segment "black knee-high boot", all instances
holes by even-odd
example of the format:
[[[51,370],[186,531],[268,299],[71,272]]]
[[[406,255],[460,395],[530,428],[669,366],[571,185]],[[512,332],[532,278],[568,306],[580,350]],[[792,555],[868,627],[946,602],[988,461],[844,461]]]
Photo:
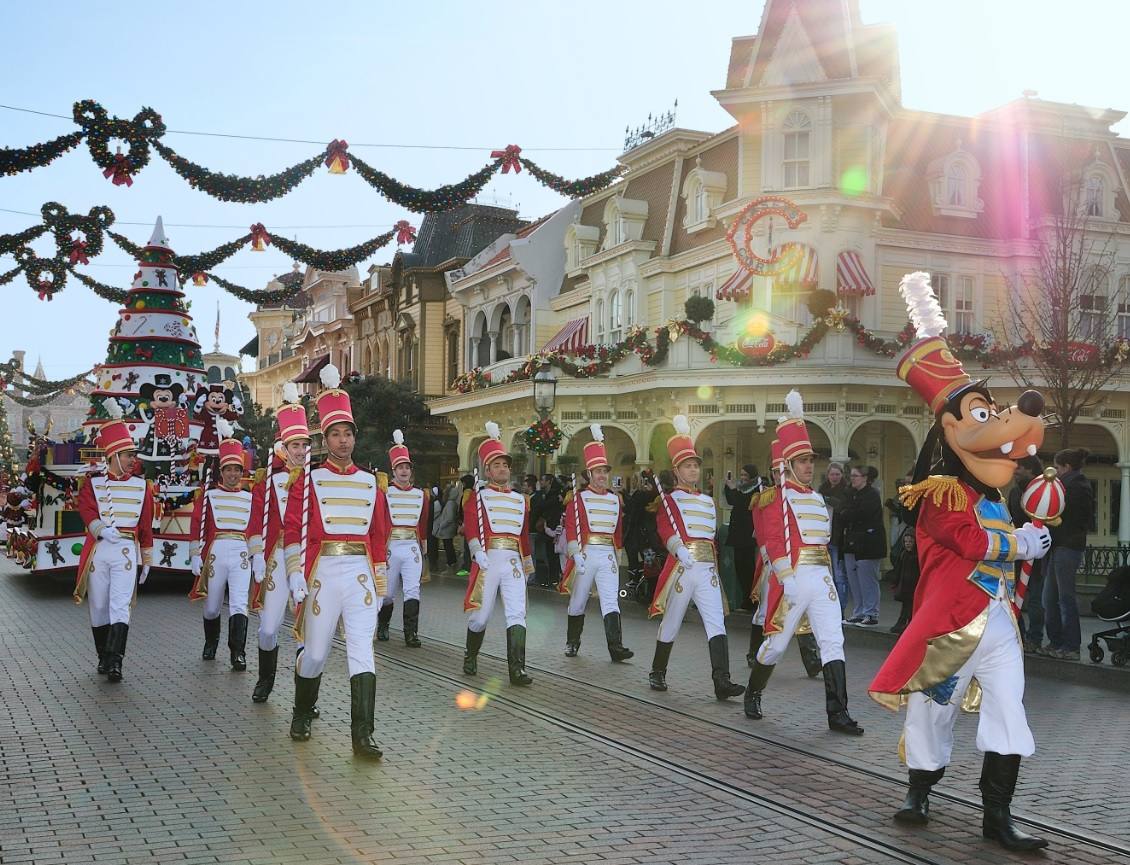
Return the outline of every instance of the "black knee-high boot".
[[[106,644],[107,662],[107,673],[109,681],[118,682],[122,681],[122,664],[126,646],[129,626],[125,623],[118,622],[110,625]]]
[[[1047,840],[1026,834],[1017,828],[1011,819],[1010,806],[1017,781],[1021,759],[1020,755],[1004,755],[993,752],[985,752],[979,787],[982,793],[984,809],[983,816],[983,837],[999,842],[1005,849],[1016,851],[1029,851],[1048,847]]]
[[[230,661],[232,669],[236,671],[246,671],[246,641],[248,626],[248,617],[244,614],[229,615],[228,628],[228,643],[230,654]]]
[[[944,775],[945,767],[934,770],[927,770],[909,769],[909,788],[901,809],[894,814],[894,819],[898,822],[909,825],[923,825],[929,821],[929,805],[928,796],[932,788]]]
[[[581,641],[581,635],[583,630],[585,618],[583,613],[580,615],[568,615],[567,620],[567,640],[564,654],[567,657],[575,657],[578,653]]]
[[[374,727],[376,673],[367,672],[354,675],[350,678],[351,694],[351,731],[353,754],[378,761],[384,754],[372,737]]]
[[[844,660],[834,660],[824,665],[823,670],[826,694],[826,709],[829,727],[832,731],[854,735],[863,735],[864,729],[848,714],[847,705],[846,666]]]
[[[383,642],[389,640],[389,626],[393,612],[394,606],[394,602],[390,601],[385,601],[382,605],[378,614],[378,621],[376,639]]]
[[[649,676],[649,685],[652,690],[666,691],[668,687],[665,679],[670,655],[673,647],[673,642],[657,641],[651,670]]]
[[[313,711],[316,704],[320,686],[321,674],[312,678],[300,676],[295,673],[295,694],[290,731],[290,737],[296,741],[304,741],[309,739],[311,734],[311,723],[314,716]]]
[[[99,626],[92,626],[92,632],[98,658],[97,671],[100,675],[107,673],[106,645],[110,628],[108,624]]]
[[[258,672],[258,680],[255,686],[252,697],[253,702],[260,703],[266,702],[273,689],[277,670],[278,646],[271,650],[265,650],[259,649],[258,654],[259,661]]]
[[[485,631],[476,632],[468,629],[466,637],[466,645],[463,666],[463,672],[467,675],[477,675],[477,657],[485,636]]]
[[[821,658],[817,641],[812,633],[797,635],[797,642],[803,664],[809,678],[814,678],[822,672]]]
[[[418,636],[420,601],[416,599],[408,599],[403,602],[403,623],[405,646],[411,648],[421,648],[422,644]]]
[[[507,628],[507,653],[509,678],[512,685],[523,686],[531,684],[533,680],[527,673],[525,667],[526,627],[521,625],[514,625]]]
[[[634,652],[622,645],[622,631],[621,614],[617,612],[611,612],[604,616],[604,624],[607,644],[611,660],[618,663],[634,657]]]
[[[747,666],[752,669],[756,661],[757,653],[764,640],[764,629],[762,624],[751,624],[751,629],[749,649],[746,657],[747,661]]]
[[[732,682],[730,678],[728,646],[728,637],[723,634],[710,638],[708,646],[712,669],[712,678],[716,699],[722,700],[741,695],[745,692],[745,687]]]
[[[758,720],[763,718],[761,703],[763,691],[774,669],[774,665],[763,665],[755,658],[746,690],[743,708],[745,714],[749,719]]]
[[[217,652],[221,627],[221,618],[218,616],[213,619],[203,618],[204,625],[205,641],[204,647],[202,655],[203,660],[214,660]]]

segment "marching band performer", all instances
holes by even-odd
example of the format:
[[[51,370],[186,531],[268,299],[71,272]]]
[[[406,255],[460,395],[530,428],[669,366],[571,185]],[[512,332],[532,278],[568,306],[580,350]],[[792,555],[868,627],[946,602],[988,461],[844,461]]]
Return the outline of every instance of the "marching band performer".
[[[266,566],[263,572],[256,572],[256,582],[251,586],[250,609],[259,615],[258,637],[259,673],[251,700],[257,703],[266,702],[273,688],[277,669],[278,651],[278,635],[290,595],[282,546],[282,524],[293,481],[301,471],[310,441],[306,409],[299,401],[297,386],[288,381],[283,388],[283,404],[276,413],[278,440],[273,451],[271,465],[256,493],[264,503],[264,555]]]
[[[403,629],[405,645],[410,648],[421,648],[421,643],[418,637],[421,583],[427,579],[427,541],[430,525],[429,500],[425,490],[412,486],[413,468],[410,452],[405,445],[402,431],[398,429],[393,432],[394,445],[389,451],[392,480],[386,495],[389,511],[390,535],[388,557],[388,588],[378,615],[377,637],[378,641],[387,641],[397,591],[401,590],[403,597]]]
[[[219,442],[219,481],[213,488],[204,490],[196,499],[191,522],[191,567],[195,580],[189,598],[194,601],[203,599],[205,642],[202,656],[204,660],[213,660],[217,651],[221,626],[220,616],[226,587],[229,607],[228,644],[232,670],[246,671],[246,649],[248,597],[252,575],[261,575],[265,569],[262,533],[262,497],[243,487],[244,455],[242,444],[231,436],[233,428],[221,418],[218,425],[224,438]]]
[[[848,714],[846,677],[840,607],[830,568],[831,562],[827,546],[830,539],[830,517],[823,498],[811,487],[816,458],[805,426],[802,397],[794,389],[785,397],[790,415],[780,419],[777,428],[785,479],[778,491],[779,502],[764,509],[762,519],[765,546],[772,569],[766,606],[765,629],[766,639],[759,649],[749,679],[744,708],[746,716],[757,721],[762,718],[761,697],[771,673],[806,614],[818,644],[823,664],[828,722],[831,731],[859,735],[865,731]]]
[[[1009,813],[1022,758],[1034,754],[1035,745],[1023,704],[1025,680],[1021,639],[1016,625],[1018,594],[1013,562],[1043,558],[1051,545],[1048,529],[1028,523],[1016,529],[998,490],[1012,482],[1018,458],[1036,453],[1044,438],[1043,397],[1033,390],[1022,394],[1015,407],[998,408],[985,382],[972,381],[941,335],[947,324],[925,272],[906,275],[900,287],[919,338],[901,356],[896,373],[927,402],[936,420],[919,455],[911,485],[900,490],[902,505],[914,510],[921,576],[915,596],[914,615],[869,687],[870,697],[894,712],[906,705],[901,751],[909,771],[909,793],[894,819],[905,824],[925,824],[929,818],[928,793],[943,775],[951,757],[954,725],[959,709],[980,713],[976,745],[985,754],[979,785],[983,800],[982,835],[1010,850],[1028,851],[1047,847],[1046,839],[1028,835],[1015,826]]]
[[[106,463],[106,474],[89,476],[79,491],[77,504],[80,517],[87,526],[73,598],[77,605],[87,596],[93,636],[98,657],[97,671],[114,683],[122,680],[122,664],[127,641],[131,609],[138,579],[136,568],[141,565],[140,584],[146,581],[152,560],[154,505],[152,489],[144,479],[133,475],[137,451],[126,424],[120,421],[122,410],[115,400],[108,398],[102,403],[112,418],[97,431],[96,444],[102,450]]]
[[[652,690],[667,691],[666,674],[670,653],[689,604],[693,600],[702,618],[707,637],[715,696],[720,700],[741,695],[746,689],[730,681],[728,643],[724,623],[724,609],[715,541],[717,515],[714,500],[697,489],[702,461],[695,450],[686,416],[678,415],[672,420],[677,433],[668,440],[667,447],[677,482],[674,491],[660,490],[661,505],[657,512],[657,532],[670,554],[659,577],[649,613],[651,617],[662,615],[649,681]]]
[[[295,604],[301,604],[295,627],[296,635],[305,645],[296,662],[295,696],[290,735],[295,741],[309,740],[321,679],[339,620],[344,622],[351,695],[351,733],[353,753],[367,759],[380,759],[383,753],[373,738],[376,682],[373,643],[380,599],[385,595],[389,533],[386,503],[376,475],[358,468],[351,459],[356,442],[356,426],[348,394],[338,388],[341,373],[330,364],[319,373],[324,389],[317,398],[317,412],[329,458],[318,468],[308,469],[294,483],[285,509],[283,531],[288,582]]]
[[[569,597],[565,656],[574,658],[579,650],[589,595],[595,581],[603,618],[608,651],[613,662],[623,662],[635,654],[622,645],[622,626],[619,605],[619,575],[618,552],[623,547],[621,502],[619,496],[609,490],[610,470],[601,424],[589,425],[594,440],[584,446],[585,467],[588,477],[588,486],[572,496],[563,516],[569,558],[557,591]]]
[[[526,635],[526,579],[534,570],[529,535],[529,505],[524,495],[510,489],[511,458],[502,443],[500,429],[495,422],[487,422],[488,438],[479,446],[478,456],[489,483],[474,491],[465,510],[464,531],[473,560],[463,609],[469,613],[463,670],[468,676],[477,674],[477,658],[497,596],[501,594],[507,625],[507,658],[510,683],[517,686],[527,686],[533,682],[525,669]]]

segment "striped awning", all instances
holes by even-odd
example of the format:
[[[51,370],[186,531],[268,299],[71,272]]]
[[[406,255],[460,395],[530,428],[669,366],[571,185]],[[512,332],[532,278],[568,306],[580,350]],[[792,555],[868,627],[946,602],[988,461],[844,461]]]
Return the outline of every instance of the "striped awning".
[[[588,316],[568,321],[545,345],[541,351],[555,351],[574,352],[579,350],[588,344]]]
[[[743,267],[739,267],[718,289],[716,293],[716,299],[720,300],[740,302],[748,298],[752,287],[753,274]]]
[[[329,364],[330,358],[330,354],[325,354],[318,357],[312,362],[293,380],[297,383],[305,383],[318,384],[320,371]]]
[[[818,259],[816,250],[809,246],[801,244],[794,244],[800,248],[801,252],[792,266],[775,277],[775,281],[782,284],[810,286],[815,287],[818,283]],[[784,250],[784,245],[772,248],[769,258],[777,258]]]
[[[843,296],[871,296],[875,294],[875,290],[859,253],[853,250],[839,252],[837,259],[836,275],[837,287],[837,294]]]

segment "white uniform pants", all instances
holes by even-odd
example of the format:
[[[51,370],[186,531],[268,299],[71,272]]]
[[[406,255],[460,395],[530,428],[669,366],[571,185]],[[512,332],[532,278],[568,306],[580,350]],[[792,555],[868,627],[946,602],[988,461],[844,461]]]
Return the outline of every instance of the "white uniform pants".
[[[844,659],[841,611],[832,575],[828,565],[798,565],[793,576],[788,579],[790,594],[785,597],[789,607],[785,615],[782,630],[768,637],[759,649],[758,662],[768,666],[776,664],[790,643],[802,616],[806,613],[814,636],[818,644],[822,663]]]
[[[753,614],[752,621],[753,625],[763,626],[765,622],[766,610],[768,604],[769,576],[772,570],[771,566],[767,560],[763,564],[761,578],[759,582],[758,594],[759,600],[757,607]],[[765,559],[763,551],[759,550],[759,556]]]
[[[957,673],[958,680],[949,705],[939,705],[921,692],[909,694],[904,731],[906,762],[909,769],[933,770],[949,765],[953,743],[953,727],[964,695],[972,677],[976,676],[982,690],[976,745],[980,751],[1029,757],[1035,750],[1034,739],[1027,723],[1023,702],[1025,684],[1021,643],[1010,611],[1000,601],[992,600],[984,634],[973,654]]]
[[[417,540],[398,539],[390,542],[388,560],[387,593],[384,597],[384,601],[393,602],[398,591],[402,591],[404,600],[419,600],[423,565],[423,558]]]
[[[584,615],[592,587],[595,581],[599,598],[602,617],[611,613],[619,612],[618,600],[619,592],[619,570],[614,547],[606,545],[590,545],[585,548],[585,568],[575,570],[568,609],[568,616]]]
[[[262,606],[259,612],[258,641],[259,648],[264,651],[270,651],[277,648],[279,631],[288,605],[289,592],[284,558],[280,547],[276,552],[272,562],[268,562],[268,572],[260,588],[260,597]]]
[[[476,632],[485,631],[498,595],[501,594],[507,628],[516,625],[526,626],[526,580],[520,552],[504,549],[490,549],[486,551],[489,562],[486,574],[482,576],[483,582],[482,602],[479,609],[470,611],[468,618],[468,630]]]
[[[204,600],[204,619],[214,619],[220,616],[226,587],[228,595],[229,615],[242,614],[246,615],[250,582],[250,558],[246,541],[233,538],[218,538],[212,543],[205,567],[211,566],[212,572],[207,583],[207,595]]]
[[[325,667],[339,620],[344,623],[349,676],[375,671],[373,648],[380,598],[376,593],[371,565],[367,557],[362,555],[324,556],[320,558],[309,582],[308,594],[303,606],[304,647],[296,663],[296,673],[303,677],[313,678],[320,675]]]
[[[688,569],[676,562],[671,578],[675,581],[667,597],[667,606],[660,625],[658,637],[659,642],[674,642],[691,601],[693,600],[701,616],[708,640],[716,636],[725,635],[724,619],[721,590],[717,567],[711,562],[696,562]]]
[[[93,562],[88,576],[87,595],[91,623],[94,627],[117,623],[128,624],[137,575],[137,550],[134,540],[124,539],[116,542],[98,539],[92,556]]]

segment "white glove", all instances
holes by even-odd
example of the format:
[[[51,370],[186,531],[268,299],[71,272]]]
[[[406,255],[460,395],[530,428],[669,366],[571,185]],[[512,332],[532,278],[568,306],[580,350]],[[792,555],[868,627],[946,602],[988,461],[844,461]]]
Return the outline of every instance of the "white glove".
[[[191,556],[191,572],[194,577],[199,577],[203,567],[203,562],[201,556]]]
[[[139,580],[139,584],[144,584],[148,577],[150,570],[150,565],[144,565],[141,570]]]
[[[479,550],[481,551],[476,552],[473,557],[480,570],[486,570],[489,565],[489,558],[485,551]]]
[[[258,584],[264,580],[266,568],[265,559],[263,553],[253,554],[251,561],[251,569],[253,578]]]
[[[304,577],[300,574],[288,574],[288,585],[290,592],[295,604],[300,604],[307,595],[307,586]]]
[[[573,557],[575,567],[579,572],[583,572],[585,568],[586,559],[583,553],[578,552]]]
[[[115,526],[105,526],[100,530],[99,535],[100,538],[111,542],[117,542],[121,540],[122,536]]]
[[[797,592],[797,581],[795,576],[779,581],[781,585],[784,598],[792,604],[794,597]]]
[[[682,565],[686,568],[690,568],[694,562],[693,556],[688,548],[684,545],[680,545],[676,550],[676,556],[681,565]]]
[[[1036,527],[1031,523],[1027,523],[1014,531],[1018,547],[1017,558],[1030,561],[1039,559],[1045,556],[1049,550],[1051,545],[1050,531],[1045,527]]]

